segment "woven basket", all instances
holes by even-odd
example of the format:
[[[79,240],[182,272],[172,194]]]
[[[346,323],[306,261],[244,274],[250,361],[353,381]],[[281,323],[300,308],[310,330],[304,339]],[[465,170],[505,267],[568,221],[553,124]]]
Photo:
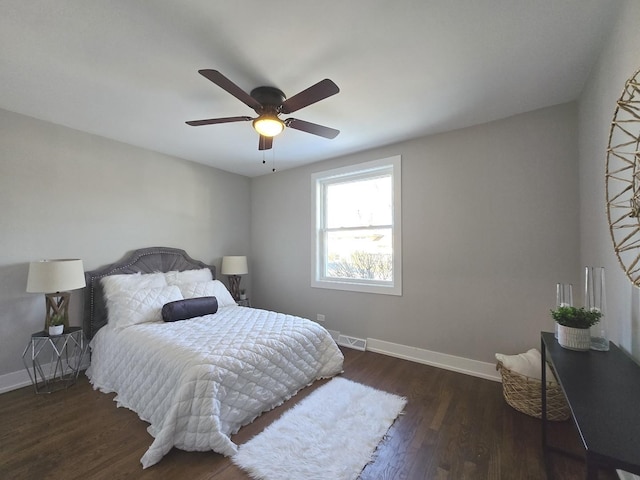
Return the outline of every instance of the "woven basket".
[[[508,369],[498,362],[496,368],[500,373],[502,377],[503,395],[507,403],[515,409],[523,413],[536,418],[541,418],[542,407],[541,403],[541,381],[519,374]],[[563,421],[569,418],[570,412],[564,396],[558,383],[547,382],[546,396],[547,398],[547,419],[553,421]]]

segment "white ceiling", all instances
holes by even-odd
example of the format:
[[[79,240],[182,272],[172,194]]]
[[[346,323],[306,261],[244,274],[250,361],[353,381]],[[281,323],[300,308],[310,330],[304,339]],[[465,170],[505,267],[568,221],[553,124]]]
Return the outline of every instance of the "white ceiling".
[[[244,175],[255,176],[271,173],[272,162],[280,170],[429,134],[477,124],[576,99],[618,12],[617,0],[344,0],[315,1],[109,0],[0,0],[0,108]],[[290,129],[274,139],[274,149],[263,154],[257,150],[258,136],[248,122],[190,127],[184,121],[225,116],[256,116],[251,109],[196,72],[206,68],[218,70],[247,92],[260,85],[277,86],[289,97],[327,77],[340,86],[341,93],[294,113],[294,117],[341,130],[334,141]]]

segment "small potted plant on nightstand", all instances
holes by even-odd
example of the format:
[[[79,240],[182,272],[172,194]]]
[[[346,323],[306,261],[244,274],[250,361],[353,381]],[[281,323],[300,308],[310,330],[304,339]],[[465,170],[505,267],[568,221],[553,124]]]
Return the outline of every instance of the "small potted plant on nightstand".
[[[598,323],[602,315],[601,311],[596,308],[588,310],[583,307],[561,306],[551,311],[553,319],[558,323],[558,342],[562,347],[573,350],[585,351],[590,349],[590,327]]]
[[[58,335],[62,334],[64,329],[65,317],[60,314],[55,314],[50,318],[48,328],[48,332],[50,336]]]

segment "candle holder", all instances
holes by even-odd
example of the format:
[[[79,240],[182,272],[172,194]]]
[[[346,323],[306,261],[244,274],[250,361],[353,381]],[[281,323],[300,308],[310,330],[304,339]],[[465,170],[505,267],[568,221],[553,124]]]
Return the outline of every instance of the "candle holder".
[[[600,351],[609,351],[609,340],[607,335],[606,320],[606,303],[605,274],[604,267],[599,267],[587,266],[585,269],[585,308],[588,310],[596,310],[600,311],[602,315],[599,322],[590,327],[590,349]]]
[[[557,283],[556,288],[556,307],[569,306],[573,306],[573,285],[571,284]],[[558,339],[558,323],[554,321],[555,329],[555,338]]]

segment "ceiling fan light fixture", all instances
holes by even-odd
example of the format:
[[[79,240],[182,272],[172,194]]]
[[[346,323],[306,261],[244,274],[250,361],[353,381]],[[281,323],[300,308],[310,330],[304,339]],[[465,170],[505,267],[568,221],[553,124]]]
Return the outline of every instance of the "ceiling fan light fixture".
[[[283,131],[285,126],[283,121],[276,116],[271,114],[264,114],[257,118],[253,122],[253,128],[261,135],[267,137],[273,137],[279,134]]]

